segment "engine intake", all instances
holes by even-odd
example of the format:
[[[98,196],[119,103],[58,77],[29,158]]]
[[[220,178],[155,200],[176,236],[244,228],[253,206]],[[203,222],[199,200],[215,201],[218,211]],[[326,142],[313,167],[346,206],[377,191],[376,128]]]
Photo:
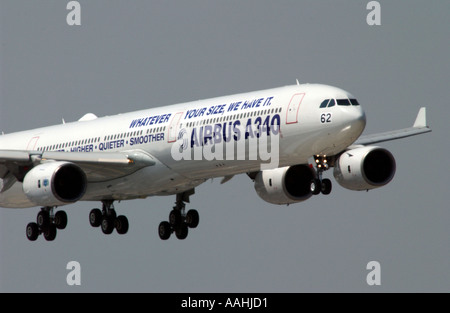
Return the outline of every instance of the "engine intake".
[[[334,177],[339,184],[345,188],[352,190],[367,190],[377,188],[388,184],[394,177],[396,169],[396,163],[394,157],[388,150],[379,147],[369,146],[349,150],[343,153],[336,162],[334,169]]]
[[[30,201],[39,206],[53,206],[76,202],[82,198],[85,193],[87,185],[86,175],[79,166],[69,162],[47,162],[39,165],[31,169],[25,176],[23,182],[23,191]]]
[[[293,166],[261,171],[255,176],[255,190],[260,197],[267,202],[275,204],[287,204],[301,202],[311,197],[310,183],[315,176],[314,170],[307,165],[297,165]]]

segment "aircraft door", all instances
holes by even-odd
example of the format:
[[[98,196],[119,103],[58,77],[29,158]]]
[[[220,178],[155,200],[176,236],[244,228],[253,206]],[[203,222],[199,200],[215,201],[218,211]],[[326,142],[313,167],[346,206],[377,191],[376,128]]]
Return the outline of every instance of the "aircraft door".
[[[26,150],[34,150],[40,137],[38,136],[34,137],[33,137],[29,142],[27,146]]]
[[[168,141],[169,143],[174,142],[177,140],[178,131],[179,125],[179,123],[183,114],[183,112],[180,112],[176,113],[171,122],[169,126],[168,135]]]
[[[305,93],[301,93],[297,94],[294,94],[291,99],[288,108],[286,116],[286,124],[289,124],[298,123],[298,115],[301,103],[305,95]]]

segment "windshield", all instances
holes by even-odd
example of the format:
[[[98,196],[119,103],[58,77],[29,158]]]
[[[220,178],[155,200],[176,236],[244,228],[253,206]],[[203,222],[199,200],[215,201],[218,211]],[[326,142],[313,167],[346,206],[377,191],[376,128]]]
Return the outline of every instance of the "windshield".
[[[359,104],[357,100],[355,99],[326,99],[320,104],[320,108],[332,107],[336,105],[336,104],[339,106],[351,106],[351,105],[355,106],[359,106]]]

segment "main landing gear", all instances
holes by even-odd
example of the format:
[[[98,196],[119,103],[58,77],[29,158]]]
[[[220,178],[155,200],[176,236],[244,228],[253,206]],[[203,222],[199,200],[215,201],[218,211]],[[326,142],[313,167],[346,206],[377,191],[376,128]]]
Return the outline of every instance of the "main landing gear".
[[[313,195],[317,195],[320,193],[327,195],[331,193],[332,188],[332,184],[330,179],[323,179],[322,176],[323,172],[329,169],[329,161],[326,155],[321,156],[319,155],[314,156],[316,167],[317,177],[311,181],[310,190]]]
[[[55,213],[54,212],[55,207],[43,207],[37,216],[36,223],[32,222],[27,225],[26,230],[26,237],[31,241],[36,241],[40,234],[43,234],[45,239],[48,241],[52,241],[56,238],[57,228],[61,230],[66,228],[67,224],[67,215],[65,211],[59,211]]]
[[[169,215],[169,221],[165,221],[161,222],[158,228],[159,237],[163,240],[169,239],[172,233],[175,232],[176,237],[181,240],[187,238],[188,234],[188,229],[197,227],[199,223],[199,215],[197,210],[192,209],[185,213],[185,202],[189,202],[189,196],[195,193],[194,189],[182,193],[178,194],[177,193],[175,205]]]
[[[113,200],[102,200],[102,210],[96,208],[91,211],[89,215],[89,222],[92,227],[101,227],[102,232],[105,234],[111,234],[115,228],[119,234],[127,234],[129,227],[128,219],[122,215],[117,216],[113,204]]]

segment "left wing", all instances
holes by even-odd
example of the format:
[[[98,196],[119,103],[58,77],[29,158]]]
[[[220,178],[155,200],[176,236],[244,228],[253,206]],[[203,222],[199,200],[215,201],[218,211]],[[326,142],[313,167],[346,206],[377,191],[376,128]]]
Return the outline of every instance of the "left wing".
[[[134,151],[122,152],[108,152],[104,153],[100,152],[44,152],[42,155],[42,161],[50,160],[63,161],[67,161],[78,165],[86,174],[88,182],[94,182],[105,181],[125,176],[135,172],[138,170],[148,166],[152,166],[156,164],[155,159],[150,155],[142,151],[132,150]]]
[[[103,153],[95,152],[47,152],[19,150],[0,150],[0,178],[3,179],[3,186],[2,191],[6,190],[16,181],[22,181],[29,169],[43,162],[54,161],[65,161],[73,163],[79,166],[85,172],[88,182],[92,182],[105,181],[125,176],[145,167],[156,165],[156,159],[150,155],[142,151],[138,150],[119,152],[107,152]]]
[[[417,135],[425,133],[432,131],[427,124],[426,117],[426,108],[423,106],[420,110],[412,127],[391,131],[370,135],[362,136],[352,145],[366,145],[398,139]]]

